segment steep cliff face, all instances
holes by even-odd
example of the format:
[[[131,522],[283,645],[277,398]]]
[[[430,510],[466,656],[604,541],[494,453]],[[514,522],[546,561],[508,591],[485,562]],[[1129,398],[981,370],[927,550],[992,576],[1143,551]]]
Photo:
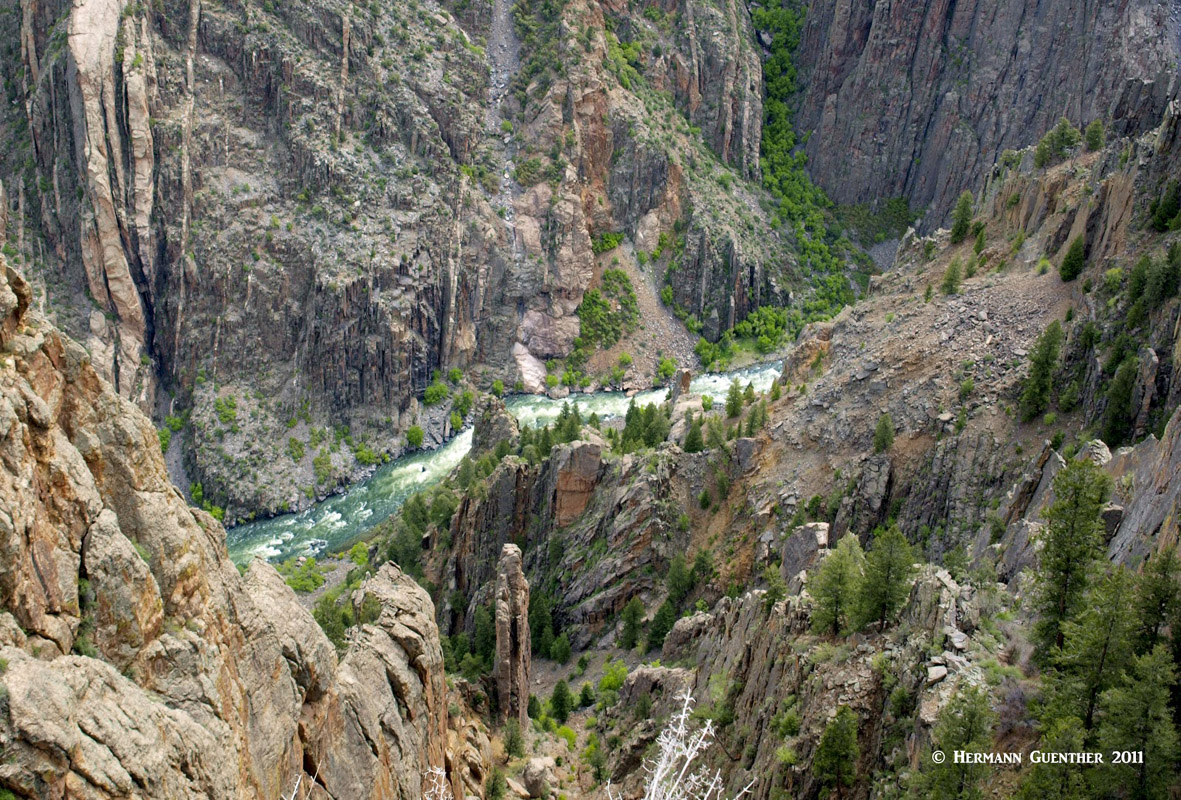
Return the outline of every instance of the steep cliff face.
[[[1032,144],[1064,114],[1080,125],[1099,118],[1116,134],[1137,134],[1156,124],[1174,83],[1179,41],[1175,5],[1141,0],[1118,2],[956,2],[929,0],[885,4],[861,0],[840,3],[818,0],[808,3],[798,56],[802,88],[796,125],[810,136],[806,146],[811,175],[838,202],[851,203],[902,196],[916,209],[929,209],[923,224],[930,230],[941,225],[960,191],[973,188],[1006,148],[1018,149]]]
[[[277,797],[300,781],[317,797],[420,798],[420,777],[428,766],[445,764],[462,743],[449,740],[441,649],[431,601],[425,592],[392,565],[376,571],[352,597],[357,607],[375,608],[340,661],[331,644],[272,567],[258,561],[241,577],[225,555],[223,529],[209,514],[189,509],[166,475],[153,426],[99,377],[86,352],[32,311],[29,285],[0,258],[0,461],[0,499],[0,685],[5,699],[0,717],[0,786],[22,797],[171,797],[214,798]]]
[[[591,243],[604,233],[623,233],[654,261],[645,270],[628,249],[623,266],[652,296],[676,272],[677,302],[715,337],[763,301],[788,299],[791,260],[782,241],[768,230],[757,192],[742,179],[756,176],[762,117],[761,69],[747,12],[738,2],[669,1],[645,12],[617,2],[521,3],[516,26],[508,3],[449,5],[431,0],[408,7],[175,0],[152,4],[97,0],[77,4],[8,0],[0,19],[10,46],[4,67],[10,101],[0,118],[9,147],[0,164],[16,213],[7,238],[47,310],[90,351],[98,373],[143,408],[178,420],[174,475],[203,484],[204,499],[239,514],[301,507],[365,465],[349,453],[319,452],[317,430],[341,429],[374,452],[400,452],[408,426],[421,423],[435,438],[447,432],[447,412],[430,416],[416,403],[436,368],[460,367],[477,383],[535,381],[543,360],[567,356],[579,332],[576,310],[609,261],[596,259]],[[518,31],[539,31],[522,51]]]

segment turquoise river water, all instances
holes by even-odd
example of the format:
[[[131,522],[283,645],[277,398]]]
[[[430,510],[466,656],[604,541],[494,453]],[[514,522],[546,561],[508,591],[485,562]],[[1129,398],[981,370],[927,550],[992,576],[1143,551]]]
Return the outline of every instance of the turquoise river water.
[[[368,478],[300,513],[284,515],[235,526],[227,531],[227,544],[230,556],[236,563],[244,563],[257,556],[279,561],[297,555],[317,555],[335,550],[396,512],[409,496],[432,486],[454,469],[471,448],[472,432],[469,427],[435,450],[417,452],[384,464]],[[625,414],[630,398],[619,392],[597,392],[589,394],[574,394],[565,400],[554,400],[540,395],[519,395],[506,398],[506,405],[521,425],[541,425],[555,420],[566,401],[578,407],[584,419],[594,412],[604,419]],[[723,400],[732,380],[753,384],[756,391],[767,391],[779,374],[779,364],[758,366],[726,373],[706,373],[692,380],[691,391]],[[634,398],[638,405],[664,401],[668,389],[656,389],[635,394]]]

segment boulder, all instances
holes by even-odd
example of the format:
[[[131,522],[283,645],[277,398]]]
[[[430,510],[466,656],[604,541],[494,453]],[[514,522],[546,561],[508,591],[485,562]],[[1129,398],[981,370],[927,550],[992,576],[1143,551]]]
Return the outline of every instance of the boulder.
[[[528,760],[522,774],[524,786],[530,798],[544,798],[550,795],[552,787],[556,786],[557,782],[554,772],[556,765],[555,760],[550,757],[533,757]]]

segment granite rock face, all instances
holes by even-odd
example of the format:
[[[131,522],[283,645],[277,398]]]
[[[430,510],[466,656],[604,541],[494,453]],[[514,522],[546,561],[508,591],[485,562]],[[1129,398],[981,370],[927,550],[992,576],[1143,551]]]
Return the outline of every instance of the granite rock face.
[[[29,308],[30,288],[0,257],[0,576],[0,682],[7,700],[0,715],[0,740],[6,757],[0,767],[0,786],[22,797],[136,797],[221,798],[277,797],[301,782],[330,797],[419,798],[424,769],[449,762],[446,689],[434,607],[425,591],[390,564],[364,582],[353,601],[378,610],[372,622],[358,628],[343,659],[273,568],[257,560],[242,577],[226,557],[223,528],[209,514],[189,508],[167,479],[155,429],[141,412],[99,377],[86,352]]]
[[[811,176],[838,202],[851,203],[904,196],[914,209],[929,209],[924,225],[932,230],[942,224],[961,190],[974,189],[1006,148],[1019,149],[1033,144],[1065,114],[1079,127],[1099,118],[1117,135],[1138,134],[1157,124],[1171,93],[1178,46],[1177,25],[1168,5],[1145,0],[1073,2],[914,0],[886,4],[862,0],[841,3],[813,0],[808,5],[798,53],[802,89],[796,126],[811,135],[806,144]]]

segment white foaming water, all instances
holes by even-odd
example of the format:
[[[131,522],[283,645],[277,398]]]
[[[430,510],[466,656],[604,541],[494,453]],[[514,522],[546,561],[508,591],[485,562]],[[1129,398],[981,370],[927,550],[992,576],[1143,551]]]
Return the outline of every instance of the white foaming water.
[[[231,559],[237,563],[245,563],[256,557],[272,560],[282,560],[299,555],[318,555],[335,549],[381,522],[397,511],[409,496],[432,486],[452,471],[472,448],[472,430],[468,428],[435,450],[418,452],[395,460],[379,468],[368,478],[302,512],[235,526],[227,531],[227,545]],[[631,400],[638,405],[664,402],[668,389],[655,389],[636,394],[632,399],[619,391],[575,394],[564,400],[553,400],[544,396],[520,395],[507,398],[506,405],[521,425],[539,426],[557,419],[564,402],[576,406],[584,419],[594,413],[603,419],[624,415]],[[722,400],[735,379],[743,386],[750,382],[758,392],[767,391],[780,373],[778,364],[753,367],[728,373],[712,373],[699,376],[692,381],[690,391]]]

